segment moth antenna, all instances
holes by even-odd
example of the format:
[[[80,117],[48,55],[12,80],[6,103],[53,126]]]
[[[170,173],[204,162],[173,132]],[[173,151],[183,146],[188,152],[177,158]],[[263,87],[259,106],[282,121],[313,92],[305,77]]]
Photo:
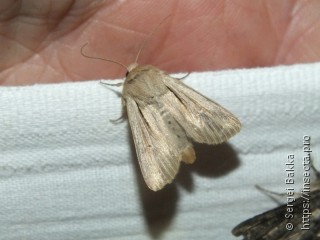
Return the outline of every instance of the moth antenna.
[[[137,54],[135,61],[136,64],[137,62],[139,57],[141,52],[142,52],[143,48],[145,47],[147,43],[153,35],[159,28],[163,23],[166,20],[173,15],[171,14],[169,15],[162,20],[153,31],[149,33],[147,38],[145,39],[140,48]]]
[[[81,55],[87,58],[99,60],[101,60],[114,63],[119,65],[126,69],[126,71],[129,71],[128,67],[121,63],[110,59],[100,58],[102,57],[96,57],[90,56],[83,52],[85,51],[83,51],[84,49],[88,44],[88,42],[84,44],[81,48]]]

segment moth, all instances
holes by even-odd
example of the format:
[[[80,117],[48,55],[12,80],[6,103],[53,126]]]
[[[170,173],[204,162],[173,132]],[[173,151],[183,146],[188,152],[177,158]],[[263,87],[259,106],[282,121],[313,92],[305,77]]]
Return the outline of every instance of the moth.
[[[167,184],[171,183],[179,170],[180,161],[190,164],[194,162],[196,157],[192,142],[204,143],[214,145],[222,143],[240,131],[241,124],[239,120],[231,113],[217,103],[209,99],[187,86],[178,79],[172,77],[163,71],[153,66],[148,65],[142,66],[137,64],[138,57],[144,45],[143,44],[139,51],[135,62],[127,67],[120,63],[127,71],[125,80],[123,84],[122,99],[122,106],[126,111],[133,137],[139,163],[143,177],[147,185],[151,190],[156,191],[160,190]],[[102,58],[88,56],[82,52],[85,45],[80,49],[83,56],[96,59],[102,59]],[[107,61],[116,62],[115,61],[107,59],[103,59]]]
[[[287,205],[285,204],[265,212],[243,222],[236,226],[232,231],[233,235],[238,236],[242,235],[244,240],[316,240],[320,240],[320,172],[313,167],[314,172],[316,173],[317,179],[311,186],[311,191],[309,194],[308,198],[302,197],[302,196],[298,198],[292,203],[294,211],[292,214],[293,218],[286,218],[285,215],[287,213]],[[303,213],[306,206],[309,206],[309,210],[311,214],[308,222],[311,225],[306,228],[303,224],[303,219],[306,223],[307,219]],[[288,229],[288,226],[293,229]]]

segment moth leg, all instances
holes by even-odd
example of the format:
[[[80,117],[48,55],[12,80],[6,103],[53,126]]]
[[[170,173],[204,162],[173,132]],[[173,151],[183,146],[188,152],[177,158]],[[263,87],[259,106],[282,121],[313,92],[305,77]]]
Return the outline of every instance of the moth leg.
[[[124,121],[126,117],[126,113],[122,114],[121,115],[119,118],[114,119],[110,119],[110,123],[111,122],[115,124],[120,123]]]
[[[122,107],[122,112],[120,117],[116,119],[110,119],[110,122],[115,123],[120,123],[124,121],[127,117],[126,104],[126,103],[123,97],[121,97]]]
[[[118,97],[121,97],[122,101],[122,113],[120,117],[116,119],[110,119],[110,122],[115,123],[119,123],[123,122],[126,117],[127,117],[126,113],[125,106],[126,105],[122,94],[120,92],[113,90],[115,89],[109,88],[109,89],[118,95]],[[106,82],[100,81],[100,84],[107,86],[116,86],[118,87],[123,85],[123,82],[118,83],[114,84],[104,83]]]
[[[186,75],[180,78],[176,78],[177,80],[181,80],[187,78],[190,74],[190,73],[189,71]]]
[[[105,85],[111,86],[115,86],[119,87],[123,85],[123,82],[112,84],[104,82],[101,80],[100,79],[100,84]]]
[[[114,92],[117,96],[122,98],[123,97],[121,93],[111,88],[107,87],[108,86],[116,86],[118,87],[123,85],[123,83],[119,83],[113,84],[106,83],[102,81],[100,81],[100,85],[101,84],[105,86],[110,90]]]

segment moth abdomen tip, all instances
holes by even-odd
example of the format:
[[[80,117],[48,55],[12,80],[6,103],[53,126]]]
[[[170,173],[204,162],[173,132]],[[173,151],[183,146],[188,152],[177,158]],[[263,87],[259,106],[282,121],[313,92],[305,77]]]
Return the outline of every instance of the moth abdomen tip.
[[[192,145],[187,147],[182,151],[182,161],[188,164],[192,164],[195,161],[196,157],[196,155],[193,147]]]

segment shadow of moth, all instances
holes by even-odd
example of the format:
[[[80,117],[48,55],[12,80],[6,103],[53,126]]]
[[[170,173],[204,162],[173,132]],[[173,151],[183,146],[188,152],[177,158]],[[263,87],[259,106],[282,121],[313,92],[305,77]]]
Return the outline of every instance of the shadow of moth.
[[[231,113],[220,105],[209,99],[182,83],[179,79],[173,78],[161,70],[149,65],[145,66],[141,66],[137,64],[138,57],[146,41],[145,41],[138,53],[135,62],[127,67],[122,64],[112,60],[89,56],[83,53],[83,49],[86,44],[81,48],[82,55],[89,58],[99,59],[119,64],[127,70],[126,78],[123,84],[122,101],[122,107],[126,110],[133,137],[139,164],[145,181],[147,185],[151,190],[156,191],[160,190],[167,184],[171,183],[179,170],[180,161],[190,164],[194,162],[196,158],[195,152],[191,141],[214,145],[222,143],[240,131],[241,124],[237,118]],[[149,35],[151,36],[156,29]]]

